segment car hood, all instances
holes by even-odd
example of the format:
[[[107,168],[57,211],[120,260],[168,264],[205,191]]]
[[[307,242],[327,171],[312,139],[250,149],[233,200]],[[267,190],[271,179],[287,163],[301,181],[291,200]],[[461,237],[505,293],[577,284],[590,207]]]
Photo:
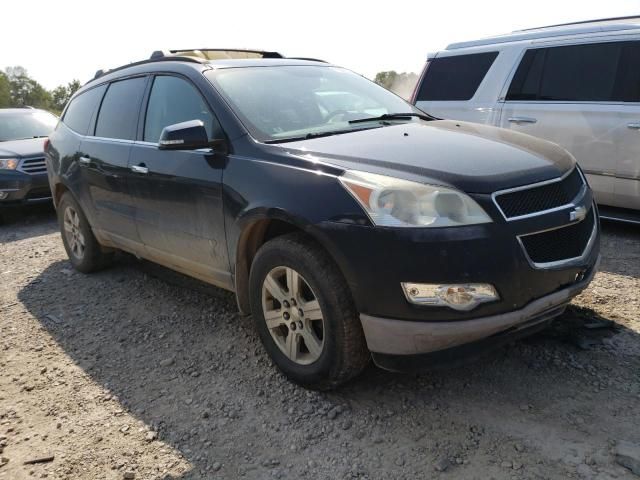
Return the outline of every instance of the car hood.
[[[575,160],[568,152],[555,144],[523,134],[504,129],[463,122],[442,120],[429,122],[414,122],[307,140],[281,144],[291,155],[309,158],[343,168],[379,173],[433,184],[448,185],[470,193],[488,193],[507,188],[548,180],[562,175],[575,165]]]
[[[0,157],[27,157],[40,155],[44,155],[44,138],[29,138],[31,139],[15,140],[0,142]]]

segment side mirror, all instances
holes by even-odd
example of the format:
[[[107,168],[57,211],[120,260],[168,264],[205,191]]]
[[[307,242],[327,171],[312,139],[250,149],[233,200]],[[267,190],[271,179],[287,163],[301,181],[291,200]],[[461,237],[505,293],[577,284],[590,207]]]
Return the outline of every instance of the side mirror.
[[[190,150],[204,148],[209,148],[221,142],[217,140],[210,141],[202,120],[190,120],[165,127],[162,131],[160,136],[158,148],[162,150]]]

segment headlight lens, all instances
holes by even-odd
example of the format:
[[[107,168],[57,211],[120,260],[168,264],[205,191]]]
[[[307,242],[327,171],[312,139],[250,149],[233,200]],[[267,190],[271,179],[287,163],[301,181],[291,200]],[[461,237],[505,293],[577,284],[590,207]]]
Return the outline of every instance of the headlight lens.
[[[362,206],[375,225],[393,227],[443,227],[479,224],[493,222],[486,213],[473,199],[461,192],[445,187],[418,183],[387,176],[357,171],[348,171],[338,178],[342,184]]]
[[[3,158],[5,159],[0,159],[0,169],[3,169],[14,170],[17,168],[18,164],[18,160],[14,158]]]

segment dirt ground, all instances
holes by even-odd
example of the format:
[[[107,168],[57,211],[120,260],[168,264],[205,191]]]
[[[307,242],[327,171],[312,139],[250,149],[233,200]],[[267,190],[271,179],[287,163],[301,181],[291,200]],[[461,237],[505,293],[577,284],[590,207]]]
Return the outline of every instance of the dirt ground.
[[[88,276],[73,272],[66,258],[51,209],[17,212],[0,226],[0,479],[233,479],[237,478],[502,479],[616,479],[639,478],[617,463],[615,454],[621,441],[640,443],[640,228],[604,223],[601,270],[592,285],[554,325],[538,335],[503,348],[468,366],[416,376],[393,374],[370,367],[363,376],[336,392],[316,394],[293,385],[278,373],[262,349],[250,319],[238,317],[232,295],[123,255],[113,268]]]

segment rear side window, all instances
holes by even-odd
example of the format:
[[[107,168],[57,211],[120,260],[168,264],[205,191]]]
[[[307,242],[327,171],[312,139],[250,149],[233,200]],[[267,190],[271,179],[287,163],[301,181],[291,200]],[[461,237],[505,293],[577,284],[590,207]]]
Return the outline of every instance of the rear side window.
[[[418,101],[443,101],[468,100],[472,98],[497,56],[499,52],[486,52],[482,53],[438,58],[431,60],[425,74],[416,99]]]
[[[527,51],[518,67],[508,91],[507,100],[533,101],[618,102],[640,102],[640,42],[615,42],[533,49]]]
[[[70,103],[63,117],[62,122],[77,133],[84,135],[87,133],[92,116],[101,100],[106,89],[106,85],[102,85],[85,92],[75,97]]]
[[[109,138],[131,140],[135,138],[139,109],[145,86],[146,77],[139,77],[115,82],[110,84],[108,89],[101,104],[96,125],[95,136]]]
[[[144,140],[150,142],[158,142],[163,128],[170,125],[190,120],[202,120],[211,140],[213,136],[215,119],[200,93],[186,80],[172,76],[157,76],[154,81],[148,103],[145,122]]]

